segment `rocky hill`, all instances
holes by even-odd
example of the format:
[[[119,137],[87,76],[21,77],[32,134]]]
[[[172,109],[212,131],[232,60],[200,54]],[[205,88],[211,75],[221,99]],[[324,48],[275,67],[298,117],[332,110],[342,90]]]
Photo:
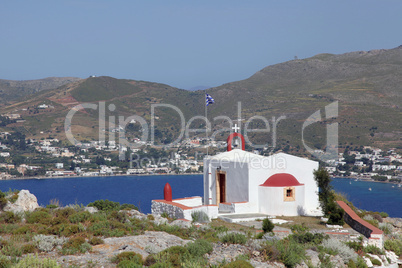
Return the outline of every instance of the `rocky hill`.
[[[268,119],[270,132],[266,133],[249,133],[249,139],[256,144],[274,145],[272,118],[283,117],[276,127],[276,146],[285,149],[290,146],[303,153],[302,132],[307,145],[316,149],[325,149],[327,125],[335,122],[339,124],[339,146],[373,145],[381,148],[402,147],[402,125],[398,123],[402,118],[402,46],[392,49],[354,52],[338,55],[320,54],[310,58],[294,60],[266,67],[247,79],[222,85],[208,90],[215,100],[215,104],[208,106],[208,119],[212,121],[213,131],[229,126],[226,120],[212,120],[217,116],[227,116],[237,121],[237,103],[241,102],[243,126],[254,114]],[[26,121],[22,124],[11,124],[4,129],[24,131],[28,136],[41,137],[40,131],[46,136],[51,135],[65,140],[63,129],[65,116],[73,106],[84,103],[98,103],[103,100],[107,108],[113,103],[114,110],[106,110],[105,126],[109,126],[109,116],[113,116],[117,120],[118,116],[127,116],[136,115],[142,117],[150,127],[152,104],[169,104],[179,108],[186,123],[192,116],[204,116],[205,100],[204,91],[188,91],[152,82],[118,79],[110,77],[92,77],[68,84],[53,90],[45,90],[30,96],[29,99],[2,108],[1,113],[19,112]],[[172,108],[156,108],[156,139],[162,143],[168,143],[178,137],[181,127],[180,114]],[[73,129],[79,133],[82,139],[97,138],[99,131],[99,112],[95,109],[87,109],[76,114],[73,121]],[[325,107],[335,101],[339,102],[339,112],[337,118],[326,118]],[[322,120],[309,126],[303,132],[302,125],[315,111],[320,111]],[[254,120],[248,128],[265,128],[263,120]],[[192,128],[202,128],[206,125],[200,120],[195,120],[192,124]],[[34,109],[39,105],[45,103],[51,105],[54,109]],[[138,126],[133,128],[134,137],[142,134]],[[220,133],[216,136],[223,139],[228,135]]]
[[[53,89],[66,84],[80,80],[82,78],[70,77],[48,77],[48,78],[33,80],[23,80],[19,81],[15,80],[8,80],[0,79],[0,102],[5,103],[16,100],[31,94],[34,94],[43,90]]]

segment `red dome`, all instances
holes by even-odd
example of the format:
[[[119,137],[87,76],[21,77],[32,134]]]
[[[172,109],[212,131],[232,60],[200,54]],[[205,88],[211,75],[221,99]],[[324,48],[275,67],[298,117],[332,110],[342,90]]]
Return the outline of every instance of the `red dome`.
[[[298,180],[292,175],[287,173],[279,173],[271,176],[262,184],[259,186],[270,187],[280,187],[299,186],[304,184],[300,184]]]

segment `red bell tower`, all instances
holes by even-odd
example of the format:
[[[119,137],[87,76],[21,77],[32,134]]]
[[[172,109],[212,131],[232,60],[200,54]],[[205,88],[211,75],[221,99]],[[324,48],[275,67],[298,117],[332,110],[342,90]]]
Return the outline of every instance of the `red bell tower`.
[[[245,150],[245,140],[243,135],[237,132],[237,131],[241,128],[237,126],[237,124],[234,125],[236,126],[232,128],[236,131],[234,133],[230,134],[228,138],[227,139],[227,151],[231,151],[232,149],[232,145],[233,139],[237,137],[241,139],[241,142],[242,150]]]

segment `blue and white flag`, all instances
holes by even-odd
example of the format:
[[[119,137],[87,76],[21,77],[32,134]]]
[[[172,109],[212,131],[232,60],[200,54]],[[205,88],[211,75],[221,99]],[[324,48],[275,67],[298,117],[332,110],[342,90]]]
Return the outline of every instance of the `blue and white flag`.
[[[208,104],[213,104],[214,103],[214,99],[208,94],[206,94],[206,106],[210,105]]]

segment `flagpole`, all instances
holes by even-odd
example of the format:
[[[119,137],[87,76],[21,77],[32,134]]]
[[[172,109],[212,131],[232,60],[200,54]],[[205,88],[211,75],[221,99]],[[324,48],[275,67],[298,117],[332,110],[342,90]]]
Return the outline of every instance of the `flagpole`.
[[[206,103],[204,103],[205,109],[205,117],[206,131],[206,135],[207,151],[207,157],[208,155],[209,144],[208,139],[208,128],[207,121],[208,123],[207,114],[207,107]],[[205,97],[207,96],[207,92],[205,88]]]

